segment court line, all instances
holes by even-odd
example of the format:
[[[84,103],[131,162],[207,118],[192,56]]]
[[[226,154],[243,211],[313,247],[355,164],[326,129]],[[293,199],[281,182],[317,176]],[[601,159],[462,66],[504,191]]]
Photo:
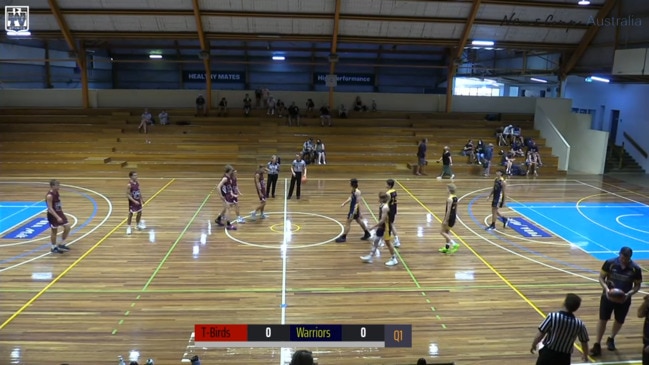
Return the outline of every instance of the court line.
[[[509,288],[504,284],[500,285],[475,285],[453,286],[423,286],[420,288],[412,287],[364,287],[356,288],[334,287],[330,288],[326,287],[320,288],[286,288],[287,293],[301,293],[314,292],[337,293],[374,292],[387,292],[391,291],[408,292],[417,292],[421,290],[438,291],[448,291],[474,289],[494,289]],[[273,288],[268,288],[236,289],[232,288],[224,289],[166,289],[151,289],[147,290],[147,294],[166,294],[219,293],[225,294],[248,293],[271,293],[280,292],[281,289]],[[92,294],[129,294],[141,292],[141,289],[50,289],[49,293]],[[543,288],[566,287],[570,288],[579,287],[586,287],[593,288],[592,284],[588,283],[577,284],[573,283],[548,283],[538,284],[522,284],[518,287],[533,288]],[[39,289],[24,289],[20,288],[10,289],[0,289],[0,293],[22,293],[37,292]]]
[[[284,223],[283,242],[281,247],[282,263],[282,276],[281,299],[281,322],[280,324],[284,325],[286,318],[286,309],[287,305],[286,300],[286,290],[287,268],[287,253],[288,249],[287,244],[287,238],[291,227],[288,223],[288,204],[287,193],[288,181],[285,177],[284,180],[285,184],[284,189],[285,192],[284,197],[284,208],[283,225]]]
[[[646,198],[649,198],[649,195],[642,194],[632,190],[621,187],[611,183],[608,183],[603,181],[600,183],[607,185],[612,186],[630,193]],[[621,182],[625,183],[638,186],[640,188],[645,189],[644,187],[631,183],[624,181]],[[582,182],[578,180],[577,180],[575,181]]]
[[[208,194],[204,199],[194,214],[169,249],[147,281],[142,288],[138,291],[139,293],[135,299],[130,305],[131,310],[127,310],[124,314],[125,317],[129,317],[128,316],[138,300],[141,298],[141,294],[146,292],[151,283],[157,275],[171,254],[178,244],[182,239],[189,228],[193,223],[202,209],[205,205],[213,193],[216,188],[215,186]],[[112,335],[114,335],[119,331],[115,327],[112,331]],[[118,326],[122,324],[125,320],[124,318],[118,322]],[[172,182],[176,180],[174,179]]]
[[[510,288],[522,299],[542,317],[545,318],[546,314],[519,290],[517,286],[515,285],[502,274],[461,237],[453,230],[449,231],[477,258],[490,270]],[[443,221],[434,213],[410,191],[402,184],[397,180],[395,180],[401,187],[407,193],[437,220],[441,223]],[[584,351],[579,344],[575,343],[573,344],[580,352],[584,353]],[[594,361],[591,357],[590,361]]]
[[[629,217],[633,216],[636,217],[640,216],[640,217],[645,215],[643,214],[627,214],[623,215],[620,215],[616,217],[616,222],[620,225],[628,229],[636,231],[642,233],[649,234],[649,231],[645,231],[625,224],[620,221],[622,217]]]
[[[584,185],[590,187],[594,189],[602,191],[612,195],[623,199],[629,201],[639,204],[640,204],[646,207],[649,207],[649,205],[646,204],[624,196],[596,186],[583,182],[579,180],[574,180]],[[640,194],[638,194],[644,197],[648,197]],[[629,191],[629,190],[622,188],[621,189]]]
[[[78,258],[35,295],[27,302],[0,325],[0,331],[13,321],[16,317],[22,313],[49,289],[55,284],[92,252],[97,248],[121,226],[127,221],[125,217],[121,222]],[[144,205],[146,205],[175,181],[175,179],[172,179],[146,201]]]
[[[96,191],[78,186],[72,185],[63,184],[60,186],[71,187],[93,193],[102,198],[107,202],[108,206],[108,211],[103,219],[93,228],[91,230],[67,243],[68,246],[70,246],[81,240],[94,232],[98,229],[101,228],[110,217],[112,213],[113,209],[111,201],[104,195]],[[50,255],[50,251],[32,258],[7,267],[2,269],[0,269],[0,273],[23,265],[47,256]],[[93,211],[92,216],[96,215],[97,207],[95,199],[90,199],[93,204]],[[79,229],[86,225],[90,223],[90,219],[89,217]],[[73,233],[77,231],[73,231]]]
[[[578,200],[575,205],[577,212],[584,218],[597,226],[609,231],[642,243],[649,244],[649,241],[645,241],[636,237],[630,236],[616,230],[611,229],[597,222],[589,217],[583,212],[581,210],[579,205],[585,200],[597,196],[601,196],[606,194],[601,193],[595,194],[584,197]]]

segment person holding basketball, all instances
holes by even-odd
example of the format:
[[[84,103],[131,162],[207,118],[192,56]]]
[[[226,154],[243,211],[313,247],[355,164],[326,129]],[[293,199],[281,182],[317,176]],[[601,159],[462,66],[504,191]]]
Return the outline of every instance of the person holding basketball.
[[[600,343],[606,329],[606,325],[613,313],[615,320],[612,329],[611,335],[606,342],[609,351],[615,351],[615,337],[622,327],[631,305],[631,297],[640,290],[642,279],[642,275],[641,268],[634,262],[631,259],[633,251],[630,247],[621,247],[618,257],[607,260],[603,264],[599,278],[599,283],[603,290],[600,300],[599,315],[596,340],[590,352],[591,356],[601,356],[601,347]]]
[[[499,211],[499,208],[503,208],[505,203],[506,193],[506,188],[507,184],[505,178],[503,177],[504,171],[499,169],[496,173],[497,176],[494,182],[493,188],[487,199],[492,198],[491,209],[492,213],[491,220],[491,224],[485,230],[493,230],[496,228],[495,225],[496,218],[500,218],[502,220],[504,229],[508,226],[508,218],[504,217]]]
[[[356,221],[364,231],[364,236],[361,237],[361,240],[368,240],[371,236],[371,235],[364,221],[360,211],[361,197],[361,192],[358,188],[358,180],[354,178],[350,180],[350,185],[352,189],[350,197],[341,204],[342,207],[349,203],[350,205],[344,230],[342,235],[335,240],[335,242],[340,243],[346,242],[346,238],[351,226],[351,221]]]
[[[63,211],[59,193],[60,184],[58,180],[51,180],[49,184],[50,189],[46,195],[47,211],[47,219],[50,225],[51,231],[51,253],[62,253],[70,250],[65,243],[65,241],[69,234],[70,230],[70,226],[66,216]],[[62,240],[60,244],[56,245],[57,239],[58,227],[63,227]]]

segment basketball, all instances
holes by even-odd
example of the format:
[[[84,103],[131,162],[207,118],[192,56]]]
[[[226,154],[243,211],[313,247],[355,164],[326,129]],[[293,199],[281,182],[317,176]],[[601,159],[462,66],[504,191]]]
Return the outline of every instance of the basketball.
[[[626,294],[625,292],[621,290],[616,288],[613,288],[608,291],[607,295],[607,299],[613,302],[618,303],[622,303],[626,301]]]

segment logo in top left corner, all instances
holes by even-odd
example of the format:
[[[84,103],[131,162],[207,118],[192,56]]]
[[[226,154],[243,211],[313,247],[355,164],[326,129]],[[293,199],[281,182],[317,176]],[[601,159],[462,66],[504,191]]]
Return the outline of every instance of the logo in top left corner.
[[[29,10],[29,6],[5,6],[5,29],[8,35],[28,35],[30,27]]]

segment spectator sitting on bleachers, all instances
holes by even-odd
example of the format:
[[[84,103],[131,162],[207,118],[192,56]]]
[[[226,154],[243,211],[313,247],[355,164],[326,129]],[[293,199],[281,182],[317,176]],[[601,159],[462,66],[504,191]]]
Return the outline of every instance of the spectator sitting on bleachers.
[[[195,104],[196,102],[196,111],[195,116],[197,116],[201,113],[204,117],[207,113],[207,109],[206,102],[203,96],[204,95],[199,95],[196,99]]]
[[[306,111],[305,116],[308,117],[313,117],[315,105],[314,101],[310,98],[309,98],[306,103]]]
[[[338,110],[338,114],[340,118],[347,118],[347,114],[348,114],[347,110],[344,104],[341,104]]]
[[[526,175],[530,176],[529,175],[531,171],[535,175],[533,176],[538,176],[538,167],[539,167],[537,155],[535,152],[529,151],[528,150],[526,161],[527,168]]]
[[[320,108],[320,112],[321,126],[325,127],[324,126],[326,121],[330,127],[332,126],[331,121],[331,116],[330,111],[328,106],[324,105]]]
[[[302,153],[303,159],[307,164],[312,164],[315,160],[315,145],[312,137],[311,137],[305,141],[303,145]]]
[[[159,114],[159,120],[161,125],[167,125],[169,122],[169,117],[167,112],[165,111],[167,110],[162,110]]]
[[[294,103],[296,102],[292,102],[288,109],[288,125],[291,126],[293,121],[295,121],[296,125],[296,126],[300,126],[300,114],[299,107]]]
[[[353,110],[356,111],[367,111],[368,109],[366,105],[364,105],[360,97],[361,96],[357,96],[355,100]]]
[[[244,99],[243,98],[244,110],[243,108],[245,117],[249,116],[252,106],[252,100],[249,95],[249,94],[246,93]],[[260,95],[258,101],[259,99],[260,101],[261,97],[262,96]],[[260,93],[261,94],[261,93],[260,89],[259,91]]]
[[[277,109],[278,117],[281,118],[286,114],[286,108],[285,104],[281,99],[277,99],[277,106],[276,104]]]
[[[468,156],[467,159],[467,163],[470,164],[475,160],[474,147],[474,145],[472,139],[469,139],[467,143],[465,145],[461,153],[462,153],[463,156]]]
[[[224,97],[223,96],[218,105],[219,107],[219,111],[218,116],[222,116],[221,115],[225,116],[227,113],[228,107],[228,103],[226,98]]]
[[[145,134],[148,133],[148,126],[153,124],[152,114],[148,111],[148,108],[145,108],[145,109],[141,116],[141,121],[138,127],[138,131],[142,130]]]
[[[510,153],[515,157],[525,157],[525,153],[523,150],[521,143],[516,139],[515,139],[511,146],[511,147]]]
[[[502,146],[506,146],[507,144],[504,134],[504,127],[500,127],[496,129],[496,142],[499,147]]]
[[[475,154],[474,152],[475,162],[477,164],[481,164],[483,157],[484,159],[484,155],[485,145],[483,139],[479,139],[477,144],[475,148]]]

